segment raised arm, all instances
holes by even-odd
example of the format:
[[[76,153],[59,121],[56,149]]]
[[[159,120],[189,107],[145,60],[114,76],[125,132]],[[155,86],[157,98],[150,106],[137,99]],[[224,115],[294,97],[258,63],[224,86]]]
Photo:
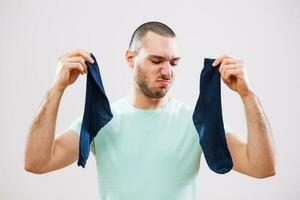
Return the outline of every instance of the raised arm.
[[[87,73],[87,67],[84,61],[94,62],[93,61],[89,53],[81,50],[76,50],[60,55],[55,78],[55,79],[46,94],[34,119],[30,127],[28,132],[25,150],[24,165],[25,170],[34,173],[40,174],[55,170],[66,166],[72,163],[77,159],[79,138],[75,132],[70,130],[63,133],[55,139],[55,129],[58,110],[61,98],[66,88],[77,80],[79,74]]]
[[[237,171],[250,176],[258,178],[263,178],[272,176],[276,174],[275,157],[275,152],[272,134],[269,124],[260,104],[257,96],[250,85],[244,65],[244,61],[236,59],[224,54],[215,60],[213,64],[214,67],[220,65],[219,70],[223,81],[228,87],[239,94],[244,105],[247,123],[247,132],[248,134],[247,141],[243,141],[237,134],[230,133],[226,134],[226,138],[230,152],[232,156],[234,168]]]
[[[274,176],[276,172],[275,167],[275,162],[274,147],[271,129],[270,128],[265,115],[259,102],[258,97],[254,94],[249,94],[249,96],[241,98],[244,104],[247,122],[247,133],[248,131],[247,143],[241,139],[235,134],[232,133],[226,134],[226,137],[229,149],[233,159],[234,169],[239,172],[256,178],[264,178]]]

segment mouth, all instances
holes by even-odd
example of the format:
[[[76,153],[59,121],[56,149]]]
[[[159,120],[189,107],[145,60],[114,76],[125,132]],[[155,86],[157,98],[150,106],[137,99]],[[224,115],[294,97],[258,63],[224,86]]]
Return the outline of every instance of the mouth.
[[[159,79],[155,82],[157,82],[161,85],[168,86],[170,84],[170,80],[164,79]]]

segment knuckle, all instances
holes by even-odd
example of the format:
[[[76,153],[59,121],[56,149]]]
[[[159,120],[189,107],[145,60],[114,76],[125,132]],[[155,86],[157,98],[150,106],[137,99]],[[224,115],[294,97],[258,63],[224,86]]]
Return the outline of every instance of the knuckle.
[[[225,58],[230,56],[226,53],[224,53],[224,55],[223,53],[221,57]]]
[[[85,60],[80,56],[79,59],[80,62],[83,63],[84,63]]]
[[[227,58],[227,57],[223,59],[224,64],[228,64],[230,60],[230,58]]]
[[[78,48],[76,48],[75,51],[76,54],[78,54],[82,51]]]

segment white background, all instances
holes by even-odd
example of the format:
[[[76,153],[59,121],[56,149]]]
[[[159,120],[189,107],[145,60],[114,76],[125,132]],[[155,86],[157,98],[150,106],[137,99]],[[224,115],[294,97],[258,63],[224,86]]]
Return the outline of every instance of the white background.
[[[9,200],[96,199],[97,186],[96,177],[96,165],[93,155],[89,160],[85,169],[78,167],[75,163],[63,169],[41,175],[32,174],[24,170],[24,148],[29,127],[47,90],[54,78],[58,56],[62,53],[77,48],[81,48],[94,53],[100,65],[100,69],[107,94],[112,102],[127,94],[131,72],[125,61],[124,54],[132,33],[136,27],[147,21],[157,20],[166,23],[176,32],[182,47],[182,60],[178,67],[177,77],[171,90],[172,95],[194,107],[197,98],[199,86],[199,76],[205,56],[213,58],[225,53],[244,60],[251,84],[258,95],[272,128],[275,141],[278,164],[277,176],[265,179],[256,179],[232,171],[225,175],[218,175],[209,170],[203,156],[199,176],[199,184],[200,199],[211,200],[220,199],[241,200],[266,199],[270,200],[281,199],[295,200],[300,198],[299,123],[299,98],[300,6],[300,1],[285,0],[211,1],[160,1],[156,0],[146,1],[131,0],[123,1],[60,1],[56,0],[42,1],[32,1],[0,0],[0,112],[1,137],[0,142],[0,200]],[[66,90],[61,101],[56,129],[56,135],[69,126],[74,119],[82,113],[84,106],[86,76],[80,76],[79,80]],[[238,95],[222,83],[223,113],[225,120],[235,133],[247,137],[244,109],[242,102]]]

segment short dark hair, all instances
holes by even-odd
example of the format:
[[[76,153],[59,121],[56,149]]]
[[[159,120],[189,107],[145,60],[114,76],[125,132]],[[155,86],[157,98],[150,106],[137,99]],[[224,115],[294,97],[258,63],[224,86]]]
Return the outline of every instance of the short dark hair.
[[[134,43],[143,39],[144,36],[150,31],[151,31],[162,36],[168,37],[172,37],[172,38],[176,37],[175,33],[174,32],[170,27],[163,23],[156,21],[150,21],[141,25],[136,29],[131,37],[131,39],[129,45],[129,49],[131,49]]]

